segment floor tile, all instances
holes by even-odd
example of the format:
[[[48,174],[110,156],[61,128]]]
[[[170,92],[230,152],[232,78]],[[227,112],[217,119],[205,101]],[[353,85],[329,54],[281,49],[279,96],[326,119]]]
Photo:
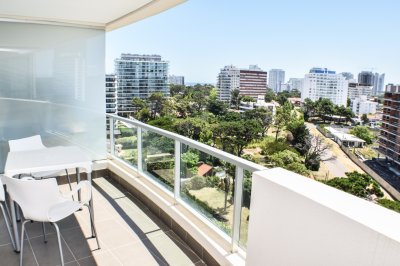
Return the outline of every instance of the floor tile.
[[[100,241],[105,244],[106,247],[110,249],[138,241],[139,237],[135,234],[127,230],[128,229],[116,221],[112,220],[105,221],[95,224],[98,231]]]
[[[71,250],[73,254],[77,260],[87,257],[91,256],[95,253],[100,251],[102,251],[98,249],[97,243],[95,238],[91,238],[91,234],[85,233],[79,228],[75,228],[67,230],[62,232],[65,241]],[[102,248],[105,249],[105,247]]]
[[[31,239],[30,240],[32,247],[34,253],[38,261],[39,265],[56,265],[60,264],[59,249],[57,238],[56,234],[52,234],[47,237],[48,242],[46,243],[43,242],[43,238],[39,237]],[[69,250],[64,241],[62,239],[62,248],[64,261],[65,263],[69,262],[74,261],[73,255]]]
[[[10,266],[15,265],[19,265],[19,254],[15,253],[11,244],[7,245],[0,246],[0,257],[1,261],[0,265],[5,265]],[[23,261],[23,265],[26,266],[36,266],[38,265],[34,257],[32,250],[27,242],[25,246],[24,244]]]
[[[103,251],[95,254],[92,256],[79,260],[78,261],[79,265],[84,266],[113,266],[124,265],[118,261],[111,253],[107,251]],[[134,259],[133,257],[132,260]]]
[[[133,265],[131,266],[142,265],[150,266],[155,265],[167,265],[167,263],[154,255],[148,251],[147,247],[141,242],[130,244],[111,250],[111,253],[115,255],[124,266]]]
[[[166,261],[171,265],[192,265],[201,259],[193,252],[188,250],[178,241],[166,233],[161,234],[157,234],[154,236],[150,235],[148,239],[143,241],[148,248],[152,253],[158,257],[162,258]]]

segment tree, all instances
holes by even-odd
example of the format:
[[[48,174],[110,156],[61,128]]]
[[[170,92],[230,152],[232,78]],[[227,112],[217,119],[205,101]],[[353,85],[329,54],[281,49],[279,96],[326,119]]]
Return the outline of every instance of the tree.
[[[283,138],[281,138],[277,140],[276,141],[274,137],[269,137],[268,135],[263,141],[260,148],[262,149],[262,154],[266,156],[269,156],[282,151],[289,150],[295,152],[295,149],[288,144]]]
[[[256,102],[256,100],[252,97],[248,96],[244,96],[240,98],[240,101],[245,102]]]
[[[350,130],[350,134],[352,134],[363,140],[368,144],[372,144],[373,141],[375,137],[374,136],[368,128],[369,127],[363,126],[356,126]]]
[[[316,111],[316,103],[311,100],[310,98],[306,98],[303,105],[304,120],[307,121],[309,120],[309,118],[314,116]]]
[[[379,184],[370,176],[366,174],[362,174],[355,171],[354,172],[346,173],[347,178],[336,177],[336,178],[323,182],[328,185],[336,188],[359,197],[370,200],[372,199],[374,194],[377,197],[383,197],[383,193],[380,188]]]
[[[345,117],[347,122],[351,120],[351,117],[352,119],[355,115],[351,109],[350,108],[346,108],[344,113],[344,117]]]
[[[221,122],[214,127],[213,131],[214,143],[217,137],[220,141],[223,150],[228,152],[233,153],[240,157],[241,153],[242,153],[244,148],[254,140],[258,138],[262,131],[262,128],[259,123],[255,120],[250,120],[246,121],[242,120],[240,121],[225,121]]]
[[[347,113],[346,107],[342,105],[338,106],[336,106],[335,111],[335,112],[340,118],[342,117],[346,117]]]
[[[181,118],[185,118],[193,113],[193,110],[190,102],[187,98],[183,98],[178,101],[175,107],[179,117]]]
[[[317,104],[318,116],[323,119],[323,120],[325,124],[326,118],[326,117],[331,116],[335,113],[334,112],[335,107],[333,103],[330,99],[324,98],[320,98],[317,102]]]
[[[132,98],[132,102],[131,103],[134,109],[134,113],[135,115],[141,110],[146,107],[147,107],[147,104],[145,100],[144,102],[144,100],[137,97],[133,97],[135,98]]]
[[[238,110],[239,109],[240,101],[240,95],[239,97],[240,90],[238,89],[234,89],[236,90],[231,91],[231,103],[230,103],[232,107]]]
[[[346,107],[350,107],[351,103],[351,99],[349,98],[347,98]]]
[[[217,116],[220,116],[226,114],[228,110],[228,106],[223,102],[218,100],[210,100],[208,103],[207,110]]]
[[[309,139],[310,143],[310,147],[308,151],[306,152],[305,157],[305,166],[309,169],[313,171],[318,171],[320,167],[320,164],[321,158],[330,147],[330,145],[326,144],[323,138],[319,135]]]
[[[241,121],[242,119],[242,117],[240,113],[234,112],[229,112],[224,115],[225,116],[220,117],[220,121],[224,121],[228,122],[235,121]]]
[[[176,122],[173,127],[173,130],[177,133],[181,135],[185,136],[194,140],[199,141],[201,137],[201,133],[209,127],[208,123],[205,121],[201,119],[195,118],[186,118],[188,119],[181,120]]]
[[[367,114],[362,114],[361,118],[363,125],[365,125],[369,123],[369,120]]]
[[[152,93],[148,99],[150,103],[151,111],[151,115],[153,119],[155,118],[157,114],[161,114],[161,110],[162,111],[164,106],[165,100],[163,93],[159,92],[154,92],[156,93]]]
[[[142,122],[147,122],[152,118],[151,115],[150,111],[148,107],[146,107],[142,109],[136,114],[136,118]]]
[[[305,124],[303,119],[295,119],[291,121],[290,121],[287,126],[287,130],[289,131],[292,136],[292,140],[290,141],[293,146],[300,154],[304,156],[310,149],[311,147],[311,139],[312,137],[309,131],[309,130]]]
[[[185,93],[186,89],[187,88],[183,85],[177,85],[171,84],[169,85],[170,87],[170,95],[173,97],[177,95],[183,95]]]
[[[185,163],[187,168],[191,169],[195,167],[199,163],[200,159],[198,154],[191,151],[187,151],[181,155],[181,161]]]
[[[268,157],[268,160],[272,163],[277,167],[281,167],[286,169],[297,173],[303,175],[308,175],[309,173],[305,166],[304,165],[300,156],[296,153],[292,151],[288,150],[284,150],[284,151],[279,152],[272,155]]]
[[[253,119],[259,122],[263,129],[262,133],[262,137],[264,137],[266,133],[272,124],[273,120],[272,113],[268,110],[264,108],[255,108],[257,109],[249,110],[245,111],[243,115],[245,119]]]
[[[212,100],[217,100],[217,96],[218,94],[217,89],[213,87],[210,91],[209,99]]]
[[[192,106],[196,113],[198,113],[202,112],[205,108],[207,104],[207,99],[205,91],[199,90],[201,91],[197,91],[193,92],[192,96],[193,104]]]
[[[280,132],[284,130],[286,126],[293,117],[292,115],[292,111],[291,106],[287,103],[286,103],[282,106],[277,108],[276,113],[273,124],[275,128],[276,132],[275,138],[277,141]]]
[[[274,92],[271,88],[267,88],[265,96],[265,102],[273,102],[271,101],[275,100],[275,98],[276,96]]]
[[[164,129],[164,130],[173,131],[173,126],[176,119],[174,117],[170,116],[161,116],[163,117],[159,117],[153,120],[148,122],[148,124],[156,127]]]

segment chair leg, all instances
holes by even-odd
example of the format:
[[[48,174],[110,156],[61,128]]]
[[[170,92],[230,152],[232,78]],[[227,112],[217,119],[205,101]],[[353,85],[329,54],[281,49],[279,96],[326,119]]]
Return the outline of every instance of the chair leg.
[[[71,192],[72,190],[72,186],[70,177],[67,169],[65,169],[66,175],[68,182],[70,190]],[[72,194],[72,200],[74,200],[74,196]]]
[[[44,243],[47,243],[46,229],[45,224],[46,223],[42,222],[42,228],[44,240]]]
[[[23,253],[24,241],[25,225],[25,224],[30,221],[29,220],[25,220],[22,224],[21,234],[20,238],[21,236],[21,240],[20,244],[21,242],[20,253],[20,266],[24,265],[23,264]]]
[[[11,220],[11,213],[8,206],[7,201],[8,203],[7,195],[6,197],[6,201],[4,203],[6,204],[4,204],[6,211],[6,212],[8,216],[9,220]]]
[[[98,247],[98,249],[100,249],[100,245],[99,243],[98,236],[94,222],[92,209],[90,205],[86,204],[84,205],[88,208],[90,217],[91,225],[92,232],[94,232],[94,236],[95,236]],[[93,235],[92,236],[93,238]]]
[[[55,227],[57,235],[59,248],[60,258],[61,262],[61,266],[64,266],[64,262],[62,248],[61,241],[61,237],[58,225],[56,223],[53,223],[51,224]]]
[[[20,208],[18,204],[15,204],[16,214],[16,218],[17,222],[21,222],[21,219]]]
[[[11,226],[10,228],[9,218],[3,206],[3,203],[7,208],[7,205],[5,203],[1,202],[0,205],[1,210],[6,224],[7,230],[11,240],[14,250],[15,250],[16,246],[15,247],[15,242],[11,232]]]

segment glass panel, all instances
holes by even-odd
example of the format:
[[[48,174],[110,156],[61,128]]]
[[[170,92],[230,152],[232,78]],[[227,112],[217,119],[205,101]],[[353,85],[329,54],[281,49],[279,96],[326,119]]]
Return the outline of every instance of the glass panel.
[[[137,167],[137,129],[135,126],[119,121],[114,122],[114,140],[115,144],[114,149],[115,156],[119,157],[128,163],[136,167]]]
[[[2,173],[8,149],[7,140],[22,138],[38,134],[42,136],[45,146],[71,145],[77,145],[93,159],[106,159],[105,110],[104,78],[105,74],[105,30],[79,28],[60,26],[23,23],[0,22],[0,169]]]
[[[143,171],[153,178],[158,182],[168,189],[173,191],[174,183],[174,168],[175,164],[174,157],[174,140],[165,137],[153,132],[142,130],[142,149]]]
[[[247,245],[248,233],[248,227],[250,216],[250,204],[251,196],[252,174],[249,170],[244,170],[243,189],[242,203],[241,214],[240,227],[239,242],[239,246],[243,247],[244,249]]]
[[[233,196],[235,172],[235,166],[208,154],[183,144],[181,151],[181,197],[194,208],[227,234],[231,236],[233,215]]]

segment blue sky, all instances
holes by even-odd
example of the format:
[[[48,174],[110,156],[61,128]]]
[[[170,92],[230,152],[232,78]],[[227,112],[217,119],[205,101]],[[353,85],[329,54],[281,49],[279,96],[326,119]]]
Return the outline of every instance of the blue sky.
[[[257,64],[266,71],[272,68],[283,68],[286,72],[286,78],[303,76],[311,68],[315,66],[327,67],[338,72],[349,71],[356,75],[362,70],[371,70],[386,74],[386,83],[400,83],[400,22],[398,15],[400,8],[400,1],[396,0],[305,0],[301,1],[291,0],[191,0],[168,11],[106,34],[106,71],[111,74],[114,70],[113,60],[123,52],[145,54],[159,54],[170,63],[170,74],[183,75],[188,82],[215,82],[219,69],[225,65],[232,64],[242,68],[252,64]]]

